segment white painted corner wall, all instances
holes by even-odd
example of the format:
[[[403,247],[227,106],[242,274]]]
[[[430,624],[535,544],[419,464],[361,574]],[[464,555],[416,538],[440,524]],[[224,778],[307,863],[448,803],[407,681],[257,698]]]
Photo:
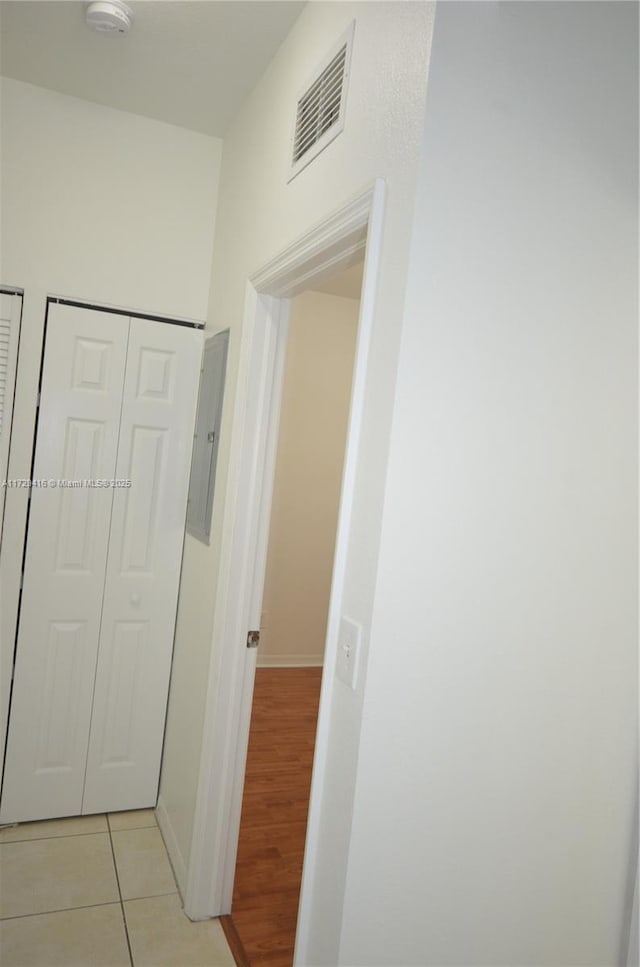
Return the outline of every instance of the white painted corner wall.
[[[308,290],[291,301],[266,569],[257,666],[288,666],[323,665],[329,600],[358,323],[359,300]]]
[[[207,307],[222,141],[186,130],[5,78],[0,78],[1,135],[0,184],[0,283],[24,288],[24,304],[9,476],[29,478],[46,300],[48,294],[162,315],[204,321]],[[26,512],[27,490],[8,491],[0,577],[5,602],[17,601]],[[2,615],[0,686],[2,701],[0,739],[4,736],[16,613]]]
[[[431,57],[424,146],[405,309],[360,746],[338,964],[346,965],[434,965],[593,967],[625,963],[636,852],[638,753],[638,6],[624,3],[463,3],[438,4]]]

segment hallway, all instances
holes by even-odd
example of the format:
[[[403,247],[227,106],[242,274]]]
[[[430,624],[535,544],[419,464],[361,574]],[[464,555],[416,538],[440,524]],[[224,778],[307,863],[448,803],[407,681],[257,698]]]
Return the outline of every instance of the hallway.
[[[223,918],[222,923],[240,967],[292,967],[297,919],[322,668],[318,667],[282,668],[262,667],[256,673],[241,823],[231,917]]]
[[[0,963],[5,967],[234,967],[234,962],[218,921],[190,922],[183,913],[180,899],[153,810],[144,810],[29,823],[0,829]]]

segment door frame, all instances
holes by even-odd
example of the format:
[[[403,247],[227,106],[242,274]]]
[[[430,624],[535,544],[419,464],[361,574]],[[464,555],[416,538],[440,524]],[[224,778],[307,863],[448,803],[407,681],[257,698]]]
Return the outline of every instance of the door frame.
[[[346,553],[355,488],[355,472],[363,413],[383,229],[385,183],[380,178],[269,261],[247,281],[227,488],[227,506],[222,529],[220,582],[217,590],[198,786],[184,900],[185,912],[193,921],[230,913],[231,908],[257,652],[244,647],[248,629],[259,628],[265,570],[290,299],[364,255],[365,259],[349,419],[328,618],[323,680],[320,701],[298,927],[296,959],[302,958],[310,912],[310,898],[319,833],[319,807],[324,781],[339,620],[346,567]]]

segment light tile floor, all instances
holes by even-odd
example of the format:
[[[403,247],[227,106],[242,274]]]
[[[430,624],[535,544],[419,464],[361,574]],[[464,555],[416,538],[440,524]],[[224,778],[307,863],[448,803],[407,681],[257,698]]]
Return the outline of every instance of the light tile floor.
[[[130,812],[29,823],[0,830],[0,964],[4,967],[234,967],[234,961],[218,921],[191,922],[184,914],[162,838],[151,809]]]

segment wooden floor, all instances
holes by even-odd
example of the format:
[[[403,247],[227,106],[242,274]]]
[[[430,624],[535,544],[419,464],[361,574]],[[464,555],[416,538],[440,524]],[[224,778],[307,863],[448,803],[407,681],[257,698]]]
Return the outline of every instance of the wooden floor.
[[[231,916],[224,925],[238,964],[253,967],[291,967],[296,927],[321,676],[321,668],[262,668],[257,670],[252,715],[238,854]]]

